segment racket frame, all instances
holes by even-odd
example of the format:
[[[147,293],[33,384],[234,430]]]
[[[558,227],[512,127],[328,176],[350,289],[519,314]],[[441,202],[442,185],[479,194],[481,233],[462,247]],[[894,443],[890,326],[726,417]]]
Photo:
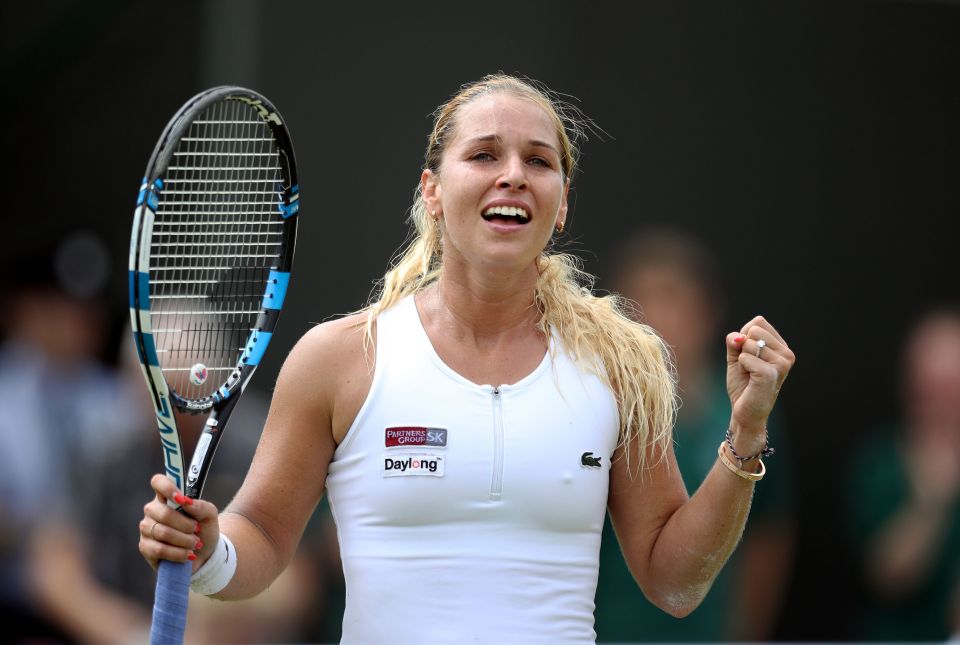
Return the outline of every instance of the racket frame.
[[[280,114],[269,100],[252,90],[233,86],[220,86],[199,93],[184,104],[167,125],[150,157],[137,199],[129,257],[129,292],[131,321],[136,348],[145,380],[152,397],[164,455],[164,472],[187,497],[198,498],[227,420],[241,394],[258,366],[275,329],[284,301],[294,254],[299,208],[299,187],[294,152],[288,131]],[[275,139],[286,182],[282,188],[277,215],[282,221],[284,245],[270,272],[257,321],[237,364],[222,385],[211,395],[201,399],[186,399],[169,387],[161,370],[151,327],[149,261],[154,219],[164,186],[162,178],[181,138],[186,134],[194,118],[215,102],[234,99],[250,106],[271,129]],[[185,451],[173,411],[209,414],[191,460],[189,470],[185,470]]]

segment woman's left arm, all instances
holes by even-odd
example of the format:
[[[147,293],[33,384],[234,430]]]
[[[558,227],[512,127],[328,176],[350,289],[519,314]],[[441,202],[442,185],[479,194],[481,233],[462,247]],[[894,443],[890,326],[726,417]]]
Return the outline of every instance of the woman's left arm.
[[[719,457],[703,482],[692,497],[688,497],[670,445],[664,455],[650,452],[648,464],[656,464],[636,477],[630,474],[625,459],[617,459],[611,472],[609,510],[626,560],[639,585],[650,600],[669,614],[679,617],[686,616],[698,606],[742,535],[755,484],[749,477],[760,469],[759,458],[740,463],[737,456],[749,457],[760,453],[766,445],[766,423],[782,385],[795,360],[794,355],[778,332],[763,317],[756,317],[739,332],[727,335],[727,386],[732,405],[730,434],[734,450],[723,444],[726,464]],[[723,428],[718,428],[718,447],[723,439]]]

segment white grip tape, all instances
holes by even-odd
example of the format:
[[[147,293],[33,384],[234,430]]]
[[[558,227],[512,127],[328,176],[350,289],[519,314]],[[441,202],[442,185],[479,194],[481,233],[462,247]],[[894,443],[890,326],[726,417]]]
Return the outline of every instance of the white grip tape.
[[[207,596],[215,594],[227,586],[235,574],[237,565],[237,557],[235,547],[226,535],[221,532],[218,543],[213,554],[191,577],[191,589],[196,593]]]

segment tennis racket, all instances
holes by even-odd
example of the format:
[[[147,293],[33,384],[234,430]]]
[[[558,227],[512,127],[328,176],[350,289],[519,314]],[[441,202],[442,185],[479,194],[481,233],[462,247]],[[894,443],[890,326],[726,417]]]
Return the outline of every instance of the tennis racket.
[[[276,326],[288,286],[300,204],[295,158],[288,130],[276,108],[260,94],[240,87],[215,87],[190,99],[167,125],[150,158],[139,192],[132,230],[129,265],[130,312],[135,343],[145,379],[153,399],[162,445],[166,474],[187,497],[199,498],[213,457],[233,408],[262,358]],[[192,564],[160,561],[151,632],[151,644],[183,642]],[[188,467],[173,410],[209,415]]]

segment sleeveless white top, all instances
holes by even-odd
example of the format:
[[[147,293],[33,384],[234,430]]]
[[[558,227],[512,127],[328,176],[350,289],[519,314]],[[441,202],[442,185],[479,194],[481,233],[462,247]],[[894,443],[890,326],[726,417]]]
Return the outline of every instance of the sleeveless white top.
[[[342,643],[595,643],[593,615],[601,534],[607,503],[610,461],[617,442],[619,417],[613,394],[597,376],[577,366],[554,340],[539,366],[520,382],[497,387],[472,383],[442,363],[426,334],[411,295],[377,318],[376,364],[371,389],[352,426],[334,454],[326,484],[338,533],[346,586]]]

